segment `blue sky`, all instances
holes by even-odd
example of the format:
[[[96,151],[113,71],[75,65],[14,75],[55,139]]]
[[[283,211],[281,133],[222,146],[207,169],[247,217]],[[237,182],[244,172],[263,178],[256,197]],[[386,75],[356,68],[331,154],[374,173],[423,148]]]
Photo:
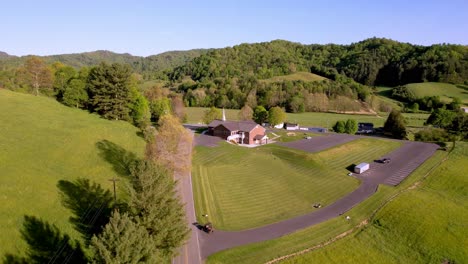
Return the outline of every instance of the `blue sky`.
[[[444,43],[468,44],[468,1],[463,0],[431,1],[406,0],[374,1],[358,0],[354,1],[316,0],[300,1],[296,0],[270,1],[241,0],[221,1],[183,1],[179,0],[165,1],[135,1],[82,0],[78,1],[22,0],[0,0],[0,12],[1,16],[0,29],[0,50],[15,55],[33,54],[42,55],[73,53],[103,49],[121,53],[126,52],[136,55],[145,56],[172,50],[184,50],[196,48],[219,48],[244,43],[259,42],[282,39],[308,44],[315,43],[330,43],[347,44],[375,36],[390,38],[399,41],[425,45]]]

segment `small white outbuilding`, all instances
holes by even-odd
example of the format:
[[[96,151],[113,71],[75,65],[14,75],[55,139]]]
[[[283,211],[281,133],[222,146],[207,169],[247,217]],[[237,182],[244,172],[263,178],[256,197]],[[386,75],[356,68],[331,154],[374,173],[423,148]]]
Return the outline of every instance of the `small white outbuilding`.
[[[359,174],[364,172],[368,170],[370,167],[369,163],[361,163],[357,165],[356,165],[354,169],[354,172]]]

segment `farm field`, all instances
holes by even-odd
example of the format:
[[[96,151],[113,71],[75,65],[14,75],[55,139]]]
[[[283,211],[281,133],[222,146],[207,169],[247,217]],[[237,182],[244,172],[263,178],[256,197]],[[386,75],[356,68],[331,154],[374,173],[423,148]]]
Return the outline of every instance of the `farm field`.
[[[379,208],[385,205],[387,200],[393,196],[405,190],[416,182],[420,180],[443,160],[447,156],[447,152],[443,151],[437,151],[433,157],[432,157],[412,173],[410,177],[397,187],[393,187],[381,185],[376,193],[366,200],[346,213],[352,218],[348,221],[343,218],[338,217],[303,230],[275,239],[263,242],[251,244],[230,249],[209,256],[206,263],[210,264],[259,263],[264,263],[273,259],[301,251],[308,248],[321,244],[343,233],[353,229],[357,225],[370,217]],[[355,231],[354,234],[360,231]]]
[[[440,96],[442,101],[451,102],[453,97],[457,97],[461,99],[462,102],[466,105],[468,105],[468,87],[464,86],[445,83],[429,82],[424,83],[417,83],[407,84],[406,87],[415,94],[416,97],[419,98],[426,96]]]
[[[105,189],[112,189],[112,183],[108,180],[114,176],[119,177],[117,163],[112,164],[106,160],[122,161],[123,155],[133,153],[140,157],[144,150],[144,140],[137,136],[138,129],[126,122],[108,121],[84,111],[66,107],[52,99],[17,93],[0,89],[0,199],[2,204],[0,210],[0,257],[6,253],[23,254],[26,245],[20,235],[24,215],[35,216],[58,226],[61,231],[76,239],[81,237],[68,220],[72,213],[62,205],[57,184],[59,180],[72,181],[80,177],[86,178],[101,185]],[[121,197],[125,181],[117,182],[118,197]]]
[[[325,206],[335,201],[356,188],[359,184],[357,179],[347,176],[347,167],[354,163],[374,160],[399,147],[401,143],[394,141],[367,138],[358,140],[317,153],[311,154],[273,144],[251,149],[234,146],[224,143],[215,148],[197,147],[192,170],[196,211],[200,222],[207,221],[200,215],[209,214],[208,220],[212,222],[217,229],[228,230],[243,230],[276,222],[310,212],[315,209],[311,206],[318,201]]]
[[[309,112],[304,113],[287,113],[287,121],[289,122],[298,123],[303,126],[310,126],[330,128],[339,120],[355,119],[359,122],[365,122],[374,123],[374,126],[378,127],[383,126],[389,113],[380,113],[380,116],[372,115],[339,114],[333,113]],[[402,113],[408,122],[407,126],[422,127],[429,116],[429,114],[423,114],[419,113],[415,114],[411,113]],[[201,123],[204,113],[207,108],[195,107],[187,108],[188,123]],[[238,110],[236,109],[225,109],[226,117],[229,120],[237,120]]]
[[[362,263],[442,263],[446,261],[453,263],[466,263],[468,259],[468,241],[466,223],[468,217],[467,178],[461,171],[468,171],[468,143],[458,143],[457,147],[448,161],[434,172],[420,188],[409,191],[403,194],[397,199],[391,202],[381,211],[377,214],[368,228],[322,249],[292,259],[284,262],[289,264],[310,263],[339,263],[351,259],[355,262]]]
[[[292,81],[303,81],[307,82],[316,81],[321,81],[326,79],[325,77],[315,74],[308,72],[297,72],[292,74],[280,76],[276,76],[268,79],[262,80],[260,81],[262,82],[271,83],[271,82]]]

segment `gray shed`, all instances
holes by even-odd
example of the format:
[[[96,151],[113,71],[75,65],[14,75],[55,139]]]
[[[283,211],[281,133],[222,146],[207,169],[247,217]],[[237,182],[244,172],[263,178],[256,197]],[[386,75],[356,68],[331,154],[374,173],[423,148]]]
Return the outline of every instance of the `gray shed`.
[[[366,171],[370,168],[370,165],[367,163],[361,163],[357,165],[356,165],[354,169],[354,172],[359,174],[362,173]]]

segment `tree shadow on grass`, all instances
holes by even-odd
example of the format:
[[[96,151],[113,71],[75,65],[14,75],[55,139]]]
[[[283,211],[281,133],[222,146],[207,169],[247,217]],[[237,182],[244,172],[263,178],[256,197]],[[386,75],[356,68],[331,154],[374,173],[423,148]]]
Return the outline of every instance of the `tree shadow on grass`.
[[[70,221],[74,226],[77,231],[81,233],[86,242],[89,243],[93,235],[100,233],[104,227],[109,221],[113,207],[113,197],[110,191],[103,189],[98,183],[91,183],[89,179],[79,178],[73,182],[62,180],[59,181],[57,185],[60,191],[62,203],[64,206],[72,211],[74,215],[70,217]]]
[[[106,140],[103,140],[96,143],[96,147],[100,150],[100,155],[103,159],[112,164],[115,171],[120,175],[125,177],[129,176],[130,172],[129,168],[132,163],[137,160],[135,153],[128,151],[120,146],[110,141]]]
[[[347,170],[353,173],[354,173],[354,169],[356,166],[356,164],[352,164],[348,166],[347,165],[346,170]]]
[[[3,259],[3,263],[7,264],[40,263],[71,263],[69,264],[87,263],[88,261],[80,243],[74,239],[74,241],[66,234],[62,234],[57,227],[46,222],[34,216],[24,216],[23,227],[21,231],[22,238],[25,240],[28,246],[26,257],[18,256],[11,254],[6,254]]]

